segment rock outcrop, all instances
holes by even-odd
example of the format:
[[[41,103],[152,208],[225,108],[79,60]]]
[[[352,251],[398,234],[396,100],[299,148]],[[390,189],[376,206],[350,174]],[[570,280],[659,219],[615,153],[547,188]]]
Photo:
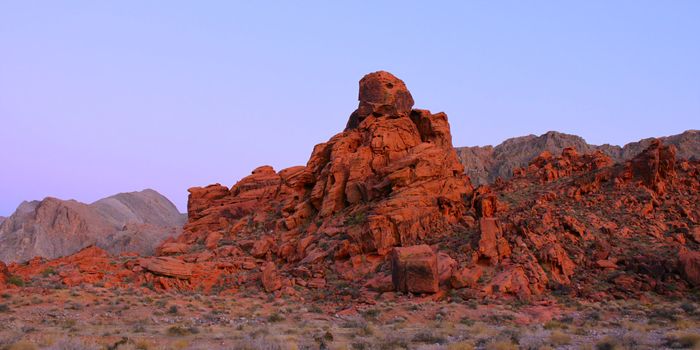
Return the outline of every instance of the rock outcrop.
[[[578,150],[574,147],[563,147],[558,152],[542,151],[525,164],[514,168],[512,177],[473,189],[452,146],[447,115],[412,108],[413,99],[403,82],[386,72],[375,72],[360,81],[359,106],[351,116],[345,130],[315,147],[307,164],[276,171],[271,166],[261,166],[229,188],[219,184],[189,189],[188,220],[181,235],[167,240],[157,249],[157,256],[142,258],[129,254],[113,258],[94,246],[72,256],[50,261],[34,259],[25,264],[9,264],[10,273],[40,284],[39,273],[49,267],[58,272],[52,278],[66,285],[88,283],[116,287],[232,294],[252,291],[295,300],[312,300],[341,307],[375,303],[379,299],[403,298],[405,294],[431,294],[422,300],[439,300],[446,297],[536,300],[555,294],[592,300],[640,298],[649,293],[681,297],[700,282],[700,161],[680,158],[678,148],[655,140],[635,156],[619,164],[601,149]],[[56,221],[63,230],[82,231],[81,220]]]
[[[0,260],[8,262],[22,262],[38,256],[51,259],[73,254],[90,245],[95,245],[103,248],[114,254],[131,251],[143,254],[152,254],[156,246],[166,238],[179,235],[185,218],[169,200],[153,190],[145,190],[140,192],[123,193],[102,199],[88,205],[72,200],[66,201],[49,197],[41,201],[24,202],[18,208],[15,213],[0,224]]]
[[[436,293],[439,289],[438,260],[434,251],[427,244],[407,247],[399,247],[393,248],[391,259],[392,271],[392,281],[396,291],[407,293]]]
[[[219,184],[190,189],[188,208],[189,220],[181,236],[162,245],[158,252],[188,260],[203,248],[219,258],[224,254],[262,259],[277,264],[276,270],[268,262],[261,275],[266,290],[277,290],[277,274],[291,274],[297,268],[309,269],[308,279],[294,279],[305,286],[325,284],[323,268],[329,261],[350,281],[368,277],[356,271],[375,268],[395,247],[415,245],[449,235],[462,218],[473,190],[452,146],[449,125],[445,114],[413,109],[413,98],[403,82],[386,71],[366,75],[360,82],[359,105],[350,117],[345,131],[315,147],[306,166],[293,167],[276,172],[271,166],[261,166],[229,189]]]
[[[493,183],[497,178],[508,179],[512,176],[515,169],[525,167],[534,159],[545,151],[551,154],[559,154],[566,148],[572,148],[582,154],[594,153],[599,150],[611,158],[613,162],[621,163],[633,158],[651,145],[655,138],[649,138],[627,144],[623,147],[606,144],[600,146],[589,144],[579,136],[551,131],[539,136],[531,135],[511,138],[496,146],[457,147],[456,149],[467,174],[475,185],[479,185]],[[664,144],[676,146],[677,156],[681,159],[700,159],[700,130],[689,130],[680,134],[658,138]]]
[[[4,262],[0,261],[0,290],[6,288],[6,286],[10,277],[10,273],[8,268]]]

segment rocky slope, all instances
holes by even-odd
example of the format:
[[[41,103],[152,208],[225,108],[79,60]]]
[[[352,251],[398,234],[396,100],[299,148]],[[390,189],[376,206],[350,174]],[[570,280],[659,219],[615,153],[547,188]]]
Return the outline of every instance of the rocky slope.
[[[558,155],[545,150],[524,167],[513,169],[514,177],[474,189],[464,172],[452,144],[447,115],[412,108],[413,99],[403,82],[385,71],[369,74],[360,81],[359,107],[350,117],[345,130],[314,149],[306,165],[276,171],[265,165],[230,188],[217,184],[189,189],[188,220],[181,235],[162,244],[154,257],[110,256],[94,246],[72,256],[50,261],[38,259],[25,264],[9,264],[9,273],[39,284],[37,277],[48,268],[58,272],[48,282],[68,285],[101,284],[107,287],[142,288],[249,295],[266,293],[295,300],[311,300],[339,312],[354,305],[422,295],[430,299],[488,299],[534,301],[557,295],[598,300],[614,298],[642,298],[647,294],[683,296],[700,283],[700,161],[678,159],[676,147],[653,139],[640,154],[620,164],[600,150],[584,153],[565,147]]]
[[[64,200],[48,197],[40,201],[23,202],[12,215],[0,224],[0,259],[6,262],[25,261],[37,256],[48,258],[56,258],[72,254],[90,245],[96,245],[116,254],[129,251],[145,254],[152,254],[156,246],[166,238],[178,235],[185,220],[185,216],[179,213],[170,201],[152,189],[139,192],[122,193],[99,200],[89,205],[72,200]]]
[[[458,154],[467,174],[475,185],[493,183],[497,177],[507,179],[511,177],[515,168],[527,166],[527,164],[544,151],[559,155],[563,149],[570,147],[581,153],[589,153],[600,150],[617,162],[623,162],[632,158],[640,153],[651,144],[654,138],[649,138],[627,144],[623,147],[607,144],[598,146],[589,144],[579,136],[550,131],[539,136],[531,135],[513,138],[507,140],[496,146],[456,147]],[[677,157],[681,159],[700,159],[700,130],[688,130],[681,134],[658,138],[665,144],[675,145],[677,151]]]

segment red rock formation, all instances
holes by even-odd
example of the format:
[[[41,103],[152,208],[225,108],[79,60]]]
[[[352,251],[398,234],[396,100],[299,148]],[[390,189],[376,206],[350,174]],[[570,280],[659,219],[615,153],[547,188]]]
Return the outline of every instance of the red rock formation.
[[[664,180],[671,179],[675,174],[675,158],[676,150],[673,145],[665,146],[658,139],[651,142],[650,146],[637,156],[627,163],[626,174],[626,178],[633,178],[641,181],[644,185],[658,193],[661,194],[665,191]]]
[[[275,172],[270,166],[262,166],[230,188],[218,185],[190,189],[189,220],[182,235],[161,245],[157,257],[139,258],[132,256],[110,257],[95,250],[56,261],[33,260],[25,265],[11,264],[11,273],[32,281],[47,267],[54,267],[63,284],[103,283],[107,286],[145,286],[149,288],[234,293],[257,288],[261,293],[331,303],[374,303],[379,292],[388,298],[398,297],[390,292],[433,293],[432,300],[445,296],[444,289],[459,289],[459,295],[482,298],[517,298],[528,301],[555,293],[593,299],[640,297],[644,292],[680,296],[699,282],[696,252],[700,251],[700,161],[675,161],[673,148],[654,143],[631,163],[615,164],[601,152],[581,154],[568,147],[559,155],[544,152],[512,178],[473,190],[453,151],[446,115],[411,109],[413,100],[403,82],[383,71],[367,75],[360,83],[360,102],[345,131],[315,147],[307,164]]]
[[[692,251],[685,249],[679,253],[679,259],[681,270],[684,276],[692,285],[696,286],[700,286],[700,252],[696,251]]]
[[[193,273],[193,269],[191,265],[178,259],[167,257],[154,257],[150,258],[143,258],[138,261],[138,265],[144,269],[154,274],[169,277],[186,280],[192,277]]]
[[[5,288],[8,282],[10,275],[8,268],[4,262],[0,261],[0,290]]]
[[[188,207],[189,221],[185,227],[185,233],[174,242],[169,242],[159,249],[161,254],[175,254],[183,250],[181,244],[204,244],[208,250],[216,251],[220,240],[235,239],[243,250],[253,257],[305,265],[318,263],[330,255],[342,261],[356,255],[377,253],[383,257],[395,246],[410,245],[449,234],[466,209],[464,199],[471,194],[472,188],[454,152],[446,114],[411,109],[413,101],[403,82],[385,71],[366,75],[360,82],[359,105],[351,117],[346,131],[315,147],[306,166],[285,169],[277,173],[269,166],[261,167],[229,189],[219,185],[191,189]],[[213,231],[216,239],[211,239]]]
[[[395,290],[406,293],[408,292],[417,293],[434,293],[439,290],[438,285],[439,280],[437,256],[430,246],[424,245],[416,245],[418,246],[400,247],[393,248],[391,260],[392,262],[392,279]]]
[[[267,262],[269,263],[264,264],[261,274],[261,281],[265,291],[269,292],[273,292],[282,288],[282,282],[277,271],[275,264],[271,262]]]
[[[467,174],[475,185],[484,185],[495,182],[497,178],[509,179],[518,168],[526,167],[539,155],[546,151],[550,154],[560,154],[562,150],[568,147],[575,149],[578,153],[586,154],[601,151],[615,162],[625,162],[635,157],[650,145],[655,139],[649,138],[627,144],[623,147],[608,145],[597,146],[589,144],[579,136],[566,134],[554,131],[550,131],[539,136],[531,135],[507,139],[499,145],[491,146],[457,147],[457,152]],[[664,144],[676,146],[678,159],[700,159],[700,130],[688,130],[680,134],[659,138]]]

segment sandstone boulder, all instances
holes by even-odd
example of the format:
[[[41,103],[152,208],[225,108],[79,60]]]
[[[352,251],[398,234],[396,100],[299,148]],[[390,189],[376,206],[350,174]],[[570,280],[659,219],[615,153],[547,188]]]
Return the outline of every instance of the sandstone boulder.
[[[356,128],[368,116],[372,114],[394,116],[408,116],[414,103],[413,99],[404,82],[387,72],[379,71],[367,75],[360,80],[360,90],[358,98],[360,102],[357,110],[351,116],[345,130]]]
[[[628,162],[628,177],[633,177],[639,180],[647,187],[659,193],[663,193],[665,188],[664,181],[674,176],[675,172],[676,152],[675,146],[671,145],[663,145],[660,140],[654,139],[645,150]]]
[[[8,268],[4,262],[0,261],[0,289],[4,288],[6,285],[10,276],[10,273]]]
[[[407,247],[397,247],[392,250],[392,280],[396,291],[418,293],[436,293],[439,289],[439,277],[437,263],[437,256],[433,250],[427,244]]]
[[[273,262],[267,262],[263,267],[261,273],[261,282],[265,290],[269,293],[273,292],[282,288],[282,281],[275,265]]]
[[[683,249],[679,254],[679,259],[680,267],[682,274],[687,281],[691,284],[695,286],[700,286],[700,252]]]
[[[171,257],[153,257],[151,258],[143,258],[139,260],[139,264],[142,268],[155,274],[185,280],[191,278],[193,274],[192,265]]]

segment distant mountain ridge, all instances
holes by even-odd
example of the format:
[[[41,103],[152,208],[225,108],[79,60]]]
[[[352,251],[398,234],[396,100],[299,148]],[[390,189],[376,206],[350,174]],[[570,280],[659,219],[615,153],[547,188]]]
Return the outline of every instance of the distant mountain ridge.
[[[156,246],[165,239],[179,234],[187,216],[179,212],[172,202],[154,190],[147,189],[139,192],[121,193],[87,204],[72,200],[64,200],[48,197],[40,201],[23,202],[11,216],[0,221],[0,260],[7,262],[23,262],[37,256],[51,259],[72,254],[90,245],[96,245],[114,254],[131,251],[141,254],[152,254]]]
[[[455,147],[467,174],[474,185],[491,183],[498,177],[505,179],[511,178],[514,168],[527,166],[529,162],[546,150],[558,156],[565,147],[573,147],[580,153],[590,153],[599,150],[611,157],[616,163],[631,159],[648,147],[655,138],[647,138],[621,146],[605,144],[599,145],[588,144],[581,136],[550,131],[539,136],[530,135],[508,139],[496,146]],[[688,130],[680,134],[658,138],[665,144],[673,144],[677,150],[677,157],[683,159],[700,159],[700,130]]]

